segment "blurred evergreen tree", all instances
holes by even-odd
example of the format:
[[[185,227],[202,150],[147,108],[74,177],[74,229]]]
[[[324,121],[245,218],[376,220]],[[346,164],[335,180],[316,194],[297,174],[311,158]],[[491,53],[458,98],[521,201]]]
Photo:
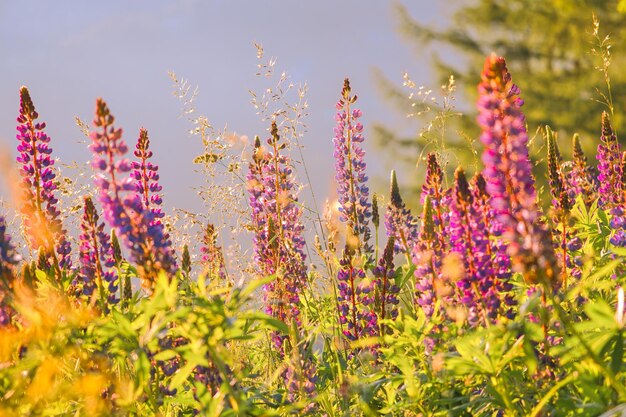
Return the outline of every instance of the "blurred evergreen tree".
[[[451,74],[459,88],[455,93],[459,107],[453,107],[450,100],[435,99],[442,95],[415,88],[411,100],[406,85],[416,87],[406,78],[403,88],[376,71],[376,78],[384,94],[405,114],[415,114],[422,123],[422,128],[415,133],[403,136],[390,127],[378,124],[374,128],[376,143],[388,151],[396,164],[401,160],[411,167],[425,165],[419,161],[424,152],[439,151],[450,173],[459,164],[470,170],[480,167],[479,157],[481,150],[475,118],[476,88],[485,57],[492,52],[505,57],[514,82],[520,87],[527,119],[529,136],[534,137],[539,127],[547,124],[560,134],[559,141],[566,157],[570,155],[572,133],[580,133],[584,150],[593,161],[599,137],[601,112],[606,109],[611,114],[617,131],[621,131],[623,118],[620,106],[626,96],[626,74],[621,70],[626,64],[626,0],[462,0],[457,3],[446,28],[437,28],[417,22],[400,3],[395,5],[400,30],[417,49],[420,62],[433,62],[435,72],[446,90],[450,90],[449,79]],[[545,160],[545,145],[540,134],[532,142],[531,153],[536,160]],[[540,185],[545,177],[545,162],[537,165],[535,172]],[[413,180],[409,187],[415,190],[421,185]],[[599,30],[593,23],[593,15],[600,24]],[[452,60],[443,59],[442,55],[454,56]],[[428,60],[425,56],[428,50],[433,54]],[[611,82],[609,95],[606,82]],[[604,78],[606,69],[610,78]]]

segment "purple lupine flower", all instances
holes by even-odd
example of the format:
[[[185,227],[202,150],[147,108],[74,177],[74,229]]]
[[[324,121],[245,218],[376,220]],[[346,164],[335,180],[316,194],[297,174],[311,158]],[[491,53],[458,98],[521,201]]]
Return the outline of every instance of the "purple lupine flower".
[[[503,225],[495,219],[494,209],[489,205],[490,197],[486,190],[486,181],[481,173],[477,173],[472,180],[472,188],[473,202],[476,212],[480,213],[481,221],[485,226],[485,231],[488,235],[489,245],[487,249],[492,261],[492,266],[497,282],[496,286],[500,288],[503,305],[503,313],[508,316],[512,317],[515,300],[512,292],[513,286],[511,282],[511,260],[507,250],[508,244],[501,238],[504,229]]]
[[[316,404],[310,401],[316,391],[317,373],[316,367],[311,357],[313,355],[304,346],[298,345],[294,350],[284,374],[285,381],[288,393],[288,400],[293,403],[299,399],[303,402],[308,402],[301,411],[305,416],[315,410]]]
[[[154,217],[154,222],[160,222],[164,215],[161,208],[162,198],[159,193],[163,190],[159,182],[158,166],[147,160],[153,156],[153,152],[149,148],[150,143],[147,130],[141,127],[138,140],[134,154],[140,161],[133,161],[132,166],[133,170],[130,175],[135,180],[135,184],[137,191],[141,196],[144,206],[152,212]]]
[[[46,124],[42,122],[36,122],[39,116],[36,110],[27,88],[23,85],[20,90],[20,107],[18,119],[17,136],[19,143],[17,150],[19,154],[16,161],[21,165],[22,187],[23,192],[21,209],[23,216],[23,220],[30,245],[34,250],[44,246],[48,259],[47,265],[53,265],[60,279],[60,269],[69,269],[71,265],[70,253],[72,248],[66,237],[67,233],[63,226],[60,212],[57,205],[58,199],[54,196],[57,186],[55,182],[56,176],[53,166],[55,161],[51,156],[50,138],[44,131]]]
[[[203,268],[210,278],[222,281],[226,278],[226,271],[224,258],[221,246],[217,245],[217,231],[214,225],[209,222],[204,230],[202,239],[203,245],[200,249],[202,256],[202,260]]]
[[[580,249],[582,246],[582,242],[573,232],[569,225],[570,214],[573,204],[570,194],[563,171],[559,150],[555,135],[550,128],[546,126],[546,135],[548,143],[548,176],[550,189],[552,196],[553,232],[553,240],[557,258],[561,266],[561,278],[563,287],[567,287],[568,269],[573,277],[580,277],[582,273],[581,269],[576,265],[582,262],[579,254],[572,253],[574,248]]]
[[[15,312],[10,304],[14,280],[15,280],[15,273],[14,269],[21,259],[15,248],[7,231],[7,225],[4,216],[0,216],[0,328],[5,327],[10,325]]]
[[[461,292],[461,302],[468,308],[470,325],[476,325],[480,320],[486,324],[495,320],[499,315],[502,304],[503,289],[496,271],[497,265],[493,262],[488,225],[484,223],[484,218],[480,204],[476,204],[468,182],[462,169],[458,168],[455,173],[455,185],[450,208],[450,242],[452,250],[460,255],[463,263],[464,271],[462,278],[456,283]]]
[[[350,108],[356,102],[357,96],[350,96],[351,90],[349,80],[345,78],[341,98],[336,105],[338,112],[336,116],[337,125],[334,130],[335,136],[333,140],[338,198],[339,202],[340,220],[346,223],[349,229],[349,234],[354,238],[356,253],[370,255],[371,249],[369,242],[371,232],[367,221],[371,216],[371,206],[368,200],[369,192],[365,170],[366,166],[364,159],[365,153],[361,145],[364,141],[363,126],[358,120],[363,114],[360,110]]]
[[[427,170],[420,198],[421,205],[425,205],[425,199],[429,196],[433,211],[433,220],[435,228],[435,237],[439,240],[439,244],[442,249],[446,247],[445,235],[447,234],[445,231],[448,220],[448,210],[450,199],[449,193],[443,189],[443,185],[444,175],[436,156],[433,152],[427,155]]]
[[[297,200],[297,190],[290,159],[279,152],[286,146],[281,143],[276,122],[272,122],[271,137],[266,141],[270,148],[267,152],[261,145],[259,138],[255,140],[253,157],[247,174],[249,199],[253,227],[255,231],[254,242],[255,257],[261,276],[276,276],[264,288],[264,297],[266,312],[271,316],[300,329],[300,295],[307,283],[306,256],[304,252],[305,242],[303,234],[302,209]],[[299,363],[289,365],[283,374],[291,398],[304,391],[310,395],[315,388],[315,366],[310,355],[303,355],[299,345],[290,347],[286,341],[288,336],[274,333],[271,338],[281,358],[293,356],[300,358]],[[215,230],[209,227],[210,239],[213,249],[206,252],[213,263],[222,269],[223,257],[218,256],[219,248],[215,244]]]
[[[416,281],[416,302],[423,310],[427,317],[433,316],[434,308],[439,297],[439,293],[438,289],[443,286],[442,283],[441,271],[443,255],[440,241],[435,223],[432,203],[430,195],[426,194],[423,205],[422,225],[417,242],[413,249],[413,255],[412,259],[416,268],[414,274]]]
[[[524,101],[519,97],[520,90],[512,81],[504,59],[493,54],[487,58],[478,88],[479,94],[478,106],[479,110],[478,122],[482,129],[481,140],[486,148],[483,154],[484,169],[483,173],[487,183],[487,190],[491,198],[490,203],[497,216],[497,220],[503,224],[506,238],[509,242],[508,251],[512,258],[516,270],[523,273],[526,281],[532,283],[540,281],[548,282],[557,287],[556,279],[559,275],[558,269],[550,234],[546,226],[540,219],[540,213],[536,203],[536,194],[527,145],[528,139],[525,124],[525,118],[521,110]]]
[[[395,239],[392,235],[388,240],[382,256],[377,265],[372,272],[375,278],[374,287],[375,285],[375,310],[378,314],[379,322],[388,319],[396,319],[398,314],[398,306],[399,302],[398,295],[400,288],[395,282],[396,270],[394,266]],[[384,323],[380,323],[379,334],[381,336],[386,334]]]
[[[615,206],[623,203],[623,197],[621,183],[621,155],[620,146],[616,136],[612,128],[609,117],[607,112],[602,112],[602,132],[597,152],[598,168],[598,187],[599,203],[600,207],[605,208],[609,210]]]
[[[97,99],[94,127],[101,129],[90,134],[93,143],[89,146],[94,154],[92,165],[97,172],[95,182],[99,190],[99,200],[103,208],[103,215],[108,224],[115,229],[117,236],[121,238],[130,252],[130,258],[141,271],[144,286],[151,287],[159,270],[173,273],[176,269],[176,264],[171,246],[163,225],[155,220],[153,212],[145,207],[133,179],[128,174],[133,166],[124,156],[129,149],[122,138],[122,130],[113,126],[114,119],[103,99]]]
[[[395,253],[405,253],[409,255],[418,237],[418,231],[417,222],[405,204],[400,194],[395,171],[392,171],[391,176],[390,195],[390,199],[385,216],[385,224],[388,236],[394,238],[395,245],[394,248]]]
[[[249,202],[252,213],[252,221],[255,232],[254,242],[255,256],[262,277],[275,275],[276,279],[265,286],[265,304],[267,313],[286,323],[300,324],[300,294],[306,283],[307,277],[304,248],[305,244],[303,233],[304,227],[301,221],[302,207],[297,203],[296,186],[289,158],[278,152],[285,147],[280,141],[277,125],[273,121],[270,136],[267,142],[272,149],[267,151],[262,147],[259,138],[255,142],[253,161],[249,164],[248,183]],[[285,354],[284,335],[274,334],[274,342],[281,355]]]
[[[118,277],[114,267],[116,263],[109,237],[104,231],[104,223],[100,222],[98,213],[90,196],[84,198],[84,212],[81,223],[80,248],[80,260],[81,266],[74,285],[81,292],[83,296],[95,298],[94,290],[98,290],[97,296],[100,297],[101,306],[104,310],[108,304],[117,304]]]
[[[610,225],[614,232],[610,239],[610,241],[613,245],[621,247],[626,247],[626,203],[623,195],[623,191],[618,190],[619,194],[613,196],[611,203],[615,205],[610,208],[610,212],[611,216]],[[619,186],[626,188],[626,151],[623,152],[621,159],[620,169],[621,177]]]
[[[558,212],[557,216],[567,215],[570,211],[572,207],[572,202],[567,191],[562,166],[562,160],[554,132],[546,125],[546,134],[548,149],[548,173],[549,187],[553,198],[552,203],[553,208]]]
[[[132,161],[132,170],[130,175],[136,182],[137,191],[141,196],[144,208],[151,211],[153,218],[149,228],[163,228],[163,246],[172,248],[172,244],[170,236],[161,225],[164,214],[161,207],[163,201],[160,194],[162,187],[159,182],[158,166],[148,160],[153,156],[153,152],[149,149],[150,141],[148,136],[148,132],[145,128],[141,128],[137,143],[135,148],[134,155],[139,161]],[[173,254],[173,249],[170,249]]]
[[[343,334],[349,340],[354,341],[360,338],[375,335],[378,330],[377,317],[374,310],[375,292],[375,282],[366,276],[365,271],[357,260],[356,252],[354,248],[347,244],[339,261],[337,306],[339,310],[339,318]]]

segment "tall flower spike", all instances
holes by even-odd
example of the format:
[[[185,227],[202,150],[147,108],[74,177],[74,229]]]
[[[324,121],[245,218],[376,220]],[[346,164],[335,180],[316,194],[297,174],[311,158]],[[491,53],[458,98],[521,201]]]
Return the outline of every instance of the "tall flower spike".
[[[301,221],[302,209],[297,203],[296,186],[289,158],[279,153],[285,146],[280,141],[277,124],[272,122],[271,135],[267,142],[270,149],[266,151],[262,146],[259,139],[255,140],[253,159],[250,165],[247,180],[253,227],[255,231],[254,244],[255,255],[261,276],[275,276],[275,279],[265,286],[265,305],[267,313],[286,323],[300,325],[300,295],[307,282],[304,247],[305,243],[303,232],[304,227]],[[276,347],[283,356],[287,353],[284,335],[273,334],[273,339]]]
[[[436,237],[439,241],[439,245],[443,248],[447,245],[444,238],[447,221],[447,209],[449,205],[449,195],[444,191],[443,184],[444,177],[443,172],[435,154],[430,152],[427,156],[427,169],[420,199],[422,205],[425,204],[426,197],[429,197],[433,211],[433,217],[436,233]]]
[[[7,225],[4,216],[0,216],[0,328],[5,327],[10,325],[15,312],[10,305],[11,297],[13,289],[13,285],[15,278],[15,268],[21,259],[15,250],[15,248],[7,231]]]
[[[602,133],[598,147],[597,153],[598,167],[598,185],[599,203],[602,208],[610,209],[623,201],[621,190],[621,155],[619,143],[611,125],[608,113],[602,112]]]
[[[70,254],[71,250],[70,244],[66,237],[67,233],[63,227],[55,193],[57,186],[55,182],[54,160],[51,156],[50,138],[44,131],[46,124],[42,122],[36,122],[39,116],[36,110],[27,88],[23,86],[20,90],[20,106],[17,129],[18,133],[16,137],[19,141],[17,162],[21,165],[20,170],[23,194],[21,210],[24,224],[31,248],[35,249],[44,248],[49,262],[55,269],[60,280],[60,270],[71,268]]]
[[[337,306],[339,310],[339,318],[344,336],[350,341],[354,341],[364,337],[373,336],[378,332],[378,324],[374,305],[375,295],[375,282],[366,277],[365,271],[358,261],[354,247],[347,244],[339,261]]]
[[[580,277],[582,272],[578,266],[583,260],[576,254],[572,253],[582,248],[582,241],[576,236],[570,228],[570,214],[574,201],[571,196],[570,191],[567,187],[565,174],[560,159],[560,155],[556,138],[556,134],[546,125],[545,133],[548,144],[548,174],[550,189],[553,197],[552,201],[553,239],[555,250],[561,266],[561,279],[564,287],[566,287],[568,278],[568,270],[571,270],[572,277]]]
[[[392,170],[390,184],[390,199],[385,216],[385,224],[388,236],[393,237],[395,242],[394,249],[395,253],[404,253],[409,254],[416,242],[418,237],[417,221],[406,206],[400,194],[395,171]]]
[[[136,182],[137,192],[140,193],[144,206],[150,210],[153,214],[156,222],[160,222],[160,220],[165,215],[161,209],[162,199],[158,193],[163,190],[159,182],[158,166],[148,160],[153,156],[153,152],[149,148],[150,142],[146,128],[141,128],[138,140],[134,154],[138,161],[133,161],[131,176]]]
[[[499,315],[501,304],[501,293],[503,292],[492,259],[492,251],[490,245],[490,237],[487,224],[484,223],[484,217],[474,199],[468,182],[462,169],[458,168],[455,173],[455,184],[451,202],[450,219],[450,243],[453,251],[459,254],[463,262],[464,272],[463,276],[457,283],[461,293],[461,302],[468,307],[470,324],[475,325],[480,321],[487,323],[491,322]]]
[[[556,134],[551,130],[549,126],[545,126],[545,133],[548,146],[548,175],[550,190],[553,197],[552,204],[554,209],[559,213],[558,216],[563,216],[569,213],[572,207],[570,199],[566,189],[564,176],[561,165],[562,161],[556,138]]]
[[[514,262],[515,269],[523,273],[526,281],[532,283],[540,281],[556,286],[556,278],[559,274],[550,234],[546,226],[540,220],[540,213],[536,203],[536,194],[527,145],[528,139],[525,124],[525,118],[521,110],[524,101],[519,97],[520,89],[513,83],[503,58],[498,58],[493,54],[487,58],[478,88],[479,96],[478,105],[479,111],[478,122],[482,130],[480,138],[486,148],[483,154],[484,169],[483,174],[487,182],[487,190],[491,198],[491,205],[505,229],[505,236],[510,243],[508,250]]]
[[[439,293],[438,289],[442,288],[441,271],[443,254],[434,219],[434,212],[430,195],[426,194],[423,205],[422,224],[417,243],[413,249],[413,262],[416,268],[414,274],[416,281],[416,302],[423,310],[425,314],[429,317],[434,313],[434,308],[439,297]]]
[[[99,221],[99,216],[91,198],[85,196],[84,203],[84,212],[81,223],[80,248],[80,260],[81,266],[74,285],[85,297],[99,298],[101,307],[104,311],[107,304],[113,304],[117,302],[118,280],[117,274],[114,268],[115,262],[109,236],[104,231],[104,223]],[[97,294],[92,293],[97,289]]]
[[[566,173],[566,183],[569,197],[572,202],[581,194],[586,205],[590,206],[597,197],[596,192],[597,186],[596,184],[597,174],[594,167],[587,164],[587,158],[584,153],[581,146],[580,139],[578,134],[574,134],[572,146],[573,148],[573,159],[570,171]]]
[[[398,295],[400,289],[395,283],[395,274],[396,272],[393,259],[395,250],[395,240],[393,236],[388,240],[382,256],[377,265],[372,272],[375,277],[375,305],[380,324],[379,335],[384,335],[386,332],[382,321],[386,319],[396,319],[398,312],[398,306],[399,302]]]
[[[159,271],[174,272],[176,267],[173,251],[162,224],[156,221],[153,212],[146,208],[132,178],[126,175],[133,166],[124,156],[129,149],[122,138],[122,130],[113,126],[114,119],[103,99],[97,99],[94,126],[100,130],[91,133],[92,143],[90,147],[94,155],[92,165],[97,172],[95,181],[99,191],[99,199],[102,206],[105,220],[113,227],[130,252],[130,258],[140,270],[144,286],[151,287]]]
[[[333,140],[338,197],[340,206],[341,220],[347,223],[351,235],[355,238],[355,249],[358,254],[371,255],[371,248],[369,244],[370,232],[368,220],[371,216],[371,206],[368,200],[369,192],[365,170],[366,166],[364,159],[365,153],[361,144],[365,141],[362,133],[363,125],[357,120],[363,115],[360,110],[350,108],[357,100],[357,96],[352,96],[349,81],[346,77],[340,99],[336,105],[338,112],[336,116],[337,125],[334,130],[335,136]]]
[[[207,223],[207,225],[203,232],[203,236],[202,239],[203,245],[200,249],[202,256],[202,260],[203,268],[210,278],[222,281],[226,278],[226,271],[224,258],[221,246],[217,245],[217,231],[215,227],[212,223]]]

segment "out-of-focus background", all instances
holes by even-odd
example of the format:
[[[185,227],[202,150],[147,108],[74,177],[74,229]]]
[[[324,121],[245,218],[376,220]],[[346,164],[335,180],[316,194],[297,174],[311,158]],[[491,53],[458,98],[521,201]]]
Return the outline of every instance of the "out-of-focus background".
[[[0,1],[0,144],[13,150],[19,86],[28,85],[42,120],[47,122],[55,154],[65,164],[82,164],[91,159],[84,136],[74,121],[75,115],[90,124],[96,97],[105,97],[132,147],[141,126],[149,130],[156,161],[160,166],[166,206],[201,211],[202,203],[192,188],[203,183],[190,161],[203,150],[198,137],[192,137],[179,100],[174,95],[169,69],[200,89],[195,106],[217,128],[250,138],[267,135],[268,122],[262,122],[251,104],[250,90],[260,93],[275,82],[257,75],[257,64],[276,57],[275,72],[285,71],[291,84],[308,84],[306,130],[301,142],[318,203],[333,191],[332,143],[335,107],[345,77],[350,77],[366,127],[366,158],[375,191],[385,192],[387,171],[397,167],[406,192],[420,187],[419,162],[424,152],[438,150],[450,168],[462,162],[470,171],[479,163],[470,148],[481,149],[473,121],[474,93],[485,55],[493,51],[506,57],[515,81],[522,89],[531,135],[546,122],[559,132],[565,155],[572,132],[581,132],[588,151],[594,148],[599,129],[599,122],[606,90],[601,44],[610,32],[613,44],[610,77],[616,125],[621,129],[620,108],[624,102],[626,78],[623,74],[625,21],[622,2],[582,0],[513,0],[509,1],[481,0],[384,2],[380,1],[254,2],[243,1],[155,0],[88,2],[77,0],[54,1]],[[254,41],[264,46],[264,58],[258,59]],[[591,15],[596,14],[601,26],[595,36]],[[541,158],[541,138],[537,137],[536,157]],[[448,83],[453,74],[454,88]]]

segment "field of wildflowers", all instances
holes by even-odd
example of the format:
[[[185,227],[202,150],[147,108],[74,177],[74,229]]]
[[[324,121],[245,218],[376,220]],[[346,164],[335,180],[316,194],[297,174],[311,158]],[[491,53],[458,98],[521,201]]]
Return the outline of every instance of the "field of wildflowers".
[[[427,175],[421,181],[421,213],[411,213],[400,194],[395,171],[391,175],[389,195],[370,194],[360,110],[348,78],[339,91],[333,140],[337,202],[321,214],[300,202],[298,122],[279,112],[268,117],[269,137],[259,137],[243,152],[213,136],[205,117],[194,119],[194,132],[201,137],[205,152],[195,160],[212,182],[222,172],[226,185],[209,184],[204,192],[213,211],[223,210],[223,224],[204,222],[197,236],[178,237],[185,230],[160,206],[168,191],[161,188],[147,129],[140,129],[133,153],[105,100],[97,99],[92,127],[81,124],[89,133],[93,184],[81,188],[76,210],[63,210],[66,182],[56,169],[51,140],[26,86],[20,89],[17,122],[17,213],[4,212],[0,220],[0,416],[73,415],[245,416],[298,415],[329,416],[610,416],[626,414],[626,370],[624,366],[626,249],[626,150],[622,152],[608,112],[598,116],[597,164],[586,160],[578,136],[573,136],[571,162],[562,159],[557,135],[547,126],[542,129],[547,151],[550,210],[542,211],[531,168],[522,97],[502,57],[487,56],[478,88],[483,170],[470,177],[459,167],[452,178],[446,178],[437,153],[427,154]],[[222,249],[233,209],[220,188],[244,205],[238,220],[252,240],[252,249],[236,253]]]

